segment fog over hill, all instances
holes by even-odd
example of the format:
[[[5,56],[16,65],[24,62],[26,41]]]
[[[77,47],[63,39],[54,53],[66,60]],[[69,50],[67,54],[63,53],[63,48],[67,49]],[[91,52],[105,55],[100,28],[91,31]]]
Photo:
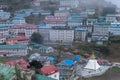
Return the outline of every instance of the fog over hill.
[[[116,5],[120,8],[120,0],[105,0],[108,1]]]

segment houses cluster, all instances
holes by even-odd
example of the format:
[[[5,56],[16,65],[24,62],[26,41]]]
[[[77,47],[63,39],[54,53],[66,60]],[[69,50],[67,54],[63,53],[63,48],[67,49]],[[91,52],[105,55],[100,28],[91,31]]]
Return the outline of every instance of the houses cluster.
[[[21,54],[22,56],[27,54],[26,51],[27,53],[26,47],[22,48],[22,46],[27,46],[25,45],[29,44],[29,39],[31,35],[35,32],[38,32],[44,38],[44,42],[65,42],[63,43],[69,42],[71,43],[75,41],[80,41],[87,42],[101,40],[108,40],[110,35],[115,36],[116,36],[120,35],[120,14],[108,14],[105,16],[99,16],[96,18],[93,16],[96,14],[96,10],[92,8],[90,8],[83,10],[79,12],[77,11],[75,12],[71,9],[75,8],[79,8],[79,0],[59,0],[59,9],[53,12],[46,10],[37,10],[37,11],[33,9],[23,9],[15,11],[14,14],[12,14],[3,10],[0,10],[0,19],[2,20],[0,23],[0,43],[6,43],[6,45],[1,45],[5,48],[1,47],[1,56],[8,56],[17,55],[21,55],[19,54],[15,54],[20,52],[19,51],[20,49],[24,50],[24,52]],[[44,16],[44,19],[38,24],[30,24],[26,22],[26,17],[28,17],[31,15],[39,15]],[[38,47],[42,54],[43,53],[47,52],[45,53],[53,52],[53,48],[47,46],[41,45],[37,45],[33,47]],[[45,0],[32,0],[34,4],[39,5],[35,2],[41,2]],[[15,45],[16,47],[16,49],[12,49]],[[66,9],[66,7],[69,7],[69,9]],[[8,48],[10,47],[11,49],[9,50]],[[50,1],[48,0],[46,0],[46,1]]]
[[[52,16],[46,16],[45,18],[44,27],[42,23],[41,25],[40,23],[39,28],[40,33],[44,36],[46,41],[58,41],[69,42],[78,41],[82,41],[86,42],[88,39],[89,37],[92,41],[103,40],[109,40],[107,39],[111,36],[119,36],[120,34],[120,29],[119,31],[120,26],[119,23],[120,25],[119,19],[118,21],[119,15],[117,14],[109,14],[103,17],[104,16],[101,16],[97,18],[86,18],[78,13],[73,13],[67,12],[67,13],[63,11],[62,10],[62,14],[61,11],[56,11],[54,14],[54,16],[50,15]],[[49,32],[40,32],[43,30],[47,30]],[[91,35],[91,36],[89,35],[90,33]]]
[[[55,0],[60,2],[57,10],[52,13],[52,11],[44,10],[23,9],[15,11],[13,16],[10,12],[8,12],[1,10],[0,11],[0,45],[1,43],[0,47],[0,57],[18,57],[25,56],[29,54],[29,49],[33,50],[28,46],[30,41],[30,39],[31,35],[35,32],[40,34],[40,35],[44,37],[44,42],[47,43],[45,42],[53,43],[51,42],[71,43],[75,41],[86,42],[96,41],[100,40],[101,41],[108,40],[108,39],[111,35],[114,36],[119,36],[120,34],[120,14],[108,14],[105,16],[98,16],[98,18],[93,17],[96,13],[96,10],[94,9],[89,8],[79,12],[77,11],[75,12],[71,9],[78,8],[79,8],[79,0]],[[47,65],[54,61],[54,58],[49,56],[44,56],[37,53],[30,55],[29,60],[30,63],[34,60],[41,62],[44,66],[38,71],[44,75],[36,74],[37,79],[40,80],[63,80],[67,78],[71,78],[71,80],[75,80],[73,79],[72,78],[75,71],[73,70],[74,66],[75,60],[64,60],[54,65]],[[12,78],[14,78],[15,71],[14,69],[16,65],[20,67],[22,69],[28,70],[29,65],[27,61],[26,62],[23,58],[21,59],[9,61],[4,64],[0,64],[0,75],[4,74],[6,78],[6,80],[13,80]],[[31,47],[39,50],[39,52],[44,54],[47,53],[54,53],[54,49],[51,47],[45,45],[33,43],[29,45],[32,45]],[[35,15],[44,16],[44,19],[38,24],[33,24],[27,23],[26,18],[27,17],[32,16],[30,15]],[[32,0],[32,4],[36,6],[40,6],[42,1],[50,1],[48,0]],[[10,75],[9,79],[6,75]],[[49,0],[52,1],[56,1],[54,0]],[[47,78],[50,77],[52,78]],[[30,80],[32,79],[27,79]]]

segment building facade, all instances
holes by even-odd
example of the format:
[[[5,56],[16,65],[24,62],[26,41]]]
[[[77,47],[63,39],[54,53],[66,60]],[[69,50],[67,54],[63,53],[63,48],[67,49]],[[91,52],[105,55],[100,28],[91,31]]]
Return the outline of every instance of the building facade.
[[[79,0],[60,0],[60,6],[68,6],[72,8],[76,8],[79,7]]]
[[[70,13],[68,11],[62,10],[60,11],[55,11],[54,16],[59,16],[64,17],[68,17]]]
[[[15,17],[12,19],[12,23],[16,24],[17,25],[27,24],[26,23],[25,18],[21,17]]]
[[[11,27],[10,27],[9,31],[14,34],[18,36],[25,36],[29,38],[34,32],[38,32],[38,29],[36,25],[28,24],[24,24],[22,25],[18,25]]]
[[[99,23],[95,23],[93,29],[93,31],[94,33],[107,34],[109,33],[110,23],[108,22],[97,22]]]
[[[113,24],[112,22],[109,30],[111,31],[108,31],[112,34],[110,35],[116,35],[114,36],[118,35],[119,37],[120,33],[120,22],[113,22]]]
[[[18,36],[20,37],[8,38],[7,37],[6,43],[9,44],[22,44],[27,45],[29,43],[29,39],[27,37],[23,36]]]
[[[60,30],[62,29],[53,29],[51,30],[50,31],[50,41],[56,41],[69,42],[73,42],[74,38],[74,30],[68,29],[65,30],[65,29]]]
[[[76,28],[75,31],[75,41],[86,41],[87,33],[87,29],[85,28]]]
[[[8,53],[0,56],[4,57],[9,56],[7,57],[14,56],[26,56],[28,53],[28,47],[25,45],[19,45],[16,44],[12,45],[1,45],[0,48],[0,52],[3,52]]]

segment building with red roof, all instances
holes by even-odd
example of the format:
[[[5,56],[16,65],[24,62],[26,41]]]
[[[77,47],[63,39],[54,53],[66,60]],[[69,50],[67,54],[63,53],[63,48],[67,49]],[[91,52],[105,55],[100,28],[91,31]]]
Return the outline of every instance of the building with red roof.
[[[15,34],[16,35],[21,36],[25,36],[29,38],[34,32],[38,32],[38,29],[36,25],[30,24],[24,24],[22,25],[18,25],[11,27],[10,28],[10,32]]]
[[[47,26],[66,26],[67,17],[59,16],[46,16],[45,18],[45,22]]]
[[[11,66],[13,66],[18,65],[20,68],[27,69],[29,65],[29,63],[22,58],[21,59],[13,60],[6,62],[4,63]]]
[[[47,65],[43,67],[40,69],[40,71],[41,73],[48,77],[49,77],[59,80],[59,69],[53,65]]]
[[[28,44],[29,39],[27,37],[23,36],[19,36],[19,37],[12,38],[8,38],[6,42],[8,44]]]

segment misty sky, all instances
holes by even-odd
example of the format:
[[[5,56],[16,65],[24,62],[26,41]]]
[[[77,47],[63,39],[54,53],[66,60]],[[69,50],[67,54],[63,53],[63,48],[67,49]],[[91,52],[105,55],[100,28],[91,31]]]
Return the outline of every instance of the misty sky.
[[[115,4],[120,8],[120,0],[107,0],[105,1],[109,1]]]

